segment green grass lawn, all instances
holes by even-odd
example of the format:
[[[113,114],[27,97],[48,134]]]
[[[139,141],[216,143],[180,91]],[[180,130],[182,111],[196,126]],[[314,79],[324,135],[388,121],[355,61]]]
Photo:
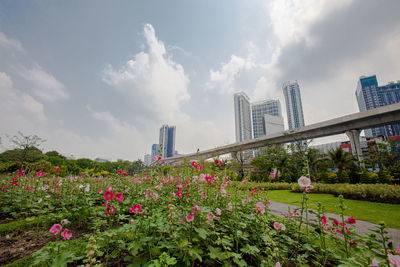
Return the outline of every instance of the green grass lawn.
[[[390,204],[346,199],[345,204],[348,208],[344,214],[348,216],[352,216],[357,219],[377,223],[383,220],[389,228],[400,229],[400,204]],[[337,206],[339,202],[336,196],[328,194],[313,194],[315,193],[309,195],[309,207],[315,209],[316,207],[316,203],[319,202],[324,206],[326,212],[335,213],[341,212]],[[263,193],[270,200],[295,205],[301,205],[302,193],[293,193],[288,190],[274,190]]]

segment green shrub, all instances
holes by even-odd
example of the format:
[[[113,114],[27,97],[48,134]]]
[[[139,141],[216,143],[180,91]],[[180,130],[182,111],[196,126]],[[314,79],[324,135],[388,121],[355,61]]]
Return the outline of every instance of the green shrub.
[[[384,184],[391,184],[393,180],[394,179],[392,175],[391,175],[386,171],[380,171],[378,174],[378,182]]]
[[[323,173],[321,177],[321,181],[322,183],[326,183],[330,184],[337,183],[338,177],[339,176],[335,173],[331,172],[327,172]]]
[[[367,184],[374,184],[378,182],[378,174],[368,171],[362,171],[360,175],[360,183]]]
[[[345,170],[342,170],[337,173],[337,182],[340,183],[349,183],[350,181],[349,177],[349,173]]]

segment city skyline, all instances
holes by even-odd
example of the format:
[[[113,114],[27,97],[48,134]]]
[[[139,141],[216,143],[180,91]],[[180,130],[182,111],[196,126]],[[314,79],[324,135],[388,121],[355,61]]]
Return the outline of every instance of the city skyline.
[[[252,1],[188,1],[176,3],[121,2],[114,4],[101,0],[95,3],[87,1],[78,4],[74,2],[30,1],[23,4],[9,0],[0,2],[0,98],[1,152],[12,147],[5,136],[21,131],[26,135],[35,134],[47,140],[42,146],[43,151],[56,150],[64,154],[73,154],[76,158],[141,159],[158,137],[158,130],[161,124],[176,125],[179,130],[176,135],[176,148],[183,154],[235,142],[235,124],[232,109],[232,93],[243,90],[252,100],[277,99],[283,104],[282,82],[296,80],[300,83],[304,116],[309,124],[357,112],[359,107],[353,93],[359,75],[378,75],[381,85],[399,79],[400,59],[400,22],[396,11],[400,9],[400,1],[390,0],[383,3],[371,0],[359,1],[349,0],[327,1],[308,0],[299,2],[290,0]],[[287,125],[286,109],[282,108],[282,115]],[[336,136],[342,141],[346,136]]]

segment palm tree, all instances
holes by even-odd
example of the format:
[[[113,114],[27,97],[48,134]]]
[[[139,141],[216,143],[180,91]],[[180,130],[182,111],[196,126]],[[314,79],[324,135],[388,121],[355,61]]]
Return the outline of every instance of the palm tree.
[[[327,157],[328,155],[328,160],[330,160],[335,168],[337,168],[340,170],[348,169],[354,166],[354,161],[355,161],[353,157],[350,153],[346,152],[339,148],[337,148],[337,149],[329,151]]]

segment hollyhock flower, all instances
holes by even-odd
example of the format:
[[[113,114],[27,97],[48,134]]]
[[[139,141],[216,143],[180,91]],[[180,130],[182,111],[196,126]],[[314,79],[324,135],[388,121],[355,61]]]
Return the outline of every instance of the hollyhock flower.
[[[112,186],[108,186],[107,188],[106,186],[106,191],[112,191],[113,189],[113,187]]]
[[[157,156],[153,156],[153,160],[158,161],[159,161],[163,158],[161,156],[155,155]]]
[[[49,232],[53,234],[54,235],[55,235],[59,234],[62,229],[62,225],[60,224],[55,224],[50,228]]]
[[[103,190],[101,189],[99,189],[97,190],[99,194],[103,194]]]
[[[214,220],[216,216],[214,214],[210,212],[209,214],[208,212],[207,219],[208,217],[208,221],[213,221]]]
[[[183,196],[183,195],[181,191],[179,191],[175,193],[175,196],[179,197],[177,198],[182,198]]]
[[[132,213],[137,214],[141,213],[142,209],[142,206],[138,204],[134,204],[130,209],[129,212]]]
[[[201,212],[201,207],[197,205],[195,205],[192,209],[192,210],[196,215],[200,210]]]
[[[348,217],[350,218],[347,218],[346,222],[347,220],[347,223],[353,224],[356,224],[356,220],[352,217]]]
[[[269,176],[271,179],[275,179],[276,178],[276,174],[273,172],[272,171],[269,175]]]
[[[196,161],[192,161],[191,164],[192,167],[197,168],[198,167],[198,163]]]
[[[195,214],[194,213],[190,213],[185,216],[187,217],[185,217],[187,222],[192,222],[194,220],[195,216]]]
[[[286,230],[286,228],[284,224],[278,222],[274,222],[273,226],[275,230],[284,230],[282,231]]]
[[[110,191],[106,191],[104,194],[104,199],[107,200],[111,200],[115,197],[114,196],[113,192]]]
[[[266,213],[265,212],[265,206],[262,202],[258,202],[255,204],[256,208],[256,212],[260,214]]]
[[[281,267],[281,266],[280,262],[275,262],[277,263],[273,266],[276,267]]]
[[[207,183],[212,183],[213,179],[211,176],[207,176],[206,175],[205,180]]]
[[[349,242],[349,245],[352,246],[358,245],[358,243],[356,242]]]
[[[322,215],[321,220],[322,225],[326,225],[327,224],[327,220],[326,216],[323,216]]]
[[[54,171],[58,171],[57,172],[61,171],[61,168],[59,167],[54,167]]]
[[[202,171],[203,170],[203,166],[202,165],[198,165],[197,168],[198,171]]]
[[[116,194],[116,197],[115,197],[118,202],[123,202],[124,201],[124,197],[122,192],[120,192]]]
[[[61,234],[61,236],[62,236],[64,240],[68,240],[71,239],[72,235],[72,233],[69,229],[65,229]]]
[[[222,213],[221,209],[217,208],[216,207],[216,212],[217,216],[221,216],[222,214]]]
[[[400,256],[400,247],[397,247],[397,251],[396,249],[397,254],[399,254]]]
[[[102,204],[103,207],[108,205],[109,203],[110,202],[106,201]]]
[[[311,185],[311,181],[310,178],[303,176],[302,176],[298,179],[298,183],[301,188],[306,188],[310,186]]]
[[[242,184],[243,182],[245,184],[249,182],[246,180],[242,180]]]
[[[23,176],[26,172],[26,170],[21,169],[19,170],[18,171],[17,175],[19,176]]]
[[[391,265],[392,266],[399,267],[400,265],[400,255],[395,255],[389,254],[388,257],[389,257],[389,261]]]
[[[201,195],[202,198],[204,199],[208,198],[208,195],[206,193],[202,192]]]
[[[40,177],[44,175],[44,171],[39,171],[36,173],[36,177]]]
[[[116,212],[116,208],[113,206],[108,206],[106,209],[106,213],[107,215],[114,214]]]

